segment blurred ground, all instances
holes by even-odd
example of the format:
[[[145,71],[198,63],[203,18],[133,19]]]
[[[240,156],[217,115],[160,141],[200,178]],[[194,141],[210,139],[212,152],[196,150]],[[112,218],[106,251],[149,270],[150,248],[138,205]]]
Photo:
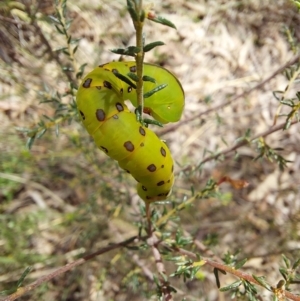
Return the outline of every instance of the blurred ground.
[[[300,253],[300,189],[300,142],[299,125],[294,125],[287,131],[277,131],[265,139],[272,148],[282,148],[281,155],[291,161],[282,172],[276,163],[263,159],[252,161],[259,154],[254,143],[241,148],[218,161],[209,161],[199,170],[193,170],[207,155],[229,148],[250,129],[252,137],[272,127],[278,104],[272,93],[277,90],[284,90],[288,82],[282,73],[275,76],[262,87],[237,99],[227,106],[196,118],[197,114],[225,103],[263,81],[294,56],[284,33],[285,26],[291,27],[298,34],[300,16],[288,1],[257,0],[227,1],[169,1],[152,1],[155,11],[169,19],[177,26],[176,30],[152,23],[145,26],[146,41],[162,40],[167,44],[146,55],[146,61],[162,65],[176,74],[181,81],[186,94],[186,106],[182,121],[172,131],[160,136],[167,141],[177,163],[176,167],[177,179],[172,199],[178,201],[191,195],[190,188],[201,189],[210,177],[219,178],[226,175],[236,179],[243,179],[251,184],[246,188],[237,191],[228,185],[221,186],[219,199],[199,200],[190,208],[180,213],[181,227],[202,242],[218,257],[223,257],[226,252],[237,253],[239,258],[249,258],[244,271],[266,276],[269,283],[275,285],[282,277],[278,270],[282,253],[291,258],[298,258]],[[34,144],[30,153],[25,149],[26,137],[14,127],[32,127],[39,122],[43,114],[53,117],[54,109],[50,105],[39,103],[45,93],[63,92],[68,89],[68,84],[58,65],[47,53],[47,47],[31,26],[26,26],[26,13],[18,12],[16,3],[13,12],[0,6],[0,121],[0,291],[9,288],[29,264],[35,268],[28,278],[32,280],[74,259],[76,255],[95,250],[113,241],[119,241],[137,233],[132,221],[139,221],[135,183],[120,171],[116,164],[96,150],[94,145],[79,123],[63,124],[58,138],[52,130]],[[154,289],[138,266],[137,261],[151,267],[147,252],[138,253],[138,260],[128,251],[110,252],[50,283],[20,300],[149,300],[145,293]],[[68,1],[69,15],[74,20],[70,28],[73,37],[81,38],[76,56],[77,66],[87,62],[86,73],[97,65],[119,58],[108,49],[134,44],[134,30],[126,11],[124,1],[94,1]],[[174,285],[180,291],[174,300],[230,300],[229,295],[218,293],[211,269],[203,269],[203,280],[194,280],[185,284],[174,279]],[[37,12],[38,24],[53,49],[63,46],[65,42],[50,23],[43,21],[45,16],[53,12],[52,1],[41,4]],[[293,97],[299,88],[297,83],[289,92],[288,97]],[[222,285],[230,282],[231,277],[221,277]],[[153,129],[161,134],[173,125],[168,125],[162,130]],[[269,296],[262,290],[261,299],[268,300]],[[285,119],[281,116],[276,123],[282,123]],[[33,8],[39,2],[29,1]],[[169,264],[169,273],[175,268]]]

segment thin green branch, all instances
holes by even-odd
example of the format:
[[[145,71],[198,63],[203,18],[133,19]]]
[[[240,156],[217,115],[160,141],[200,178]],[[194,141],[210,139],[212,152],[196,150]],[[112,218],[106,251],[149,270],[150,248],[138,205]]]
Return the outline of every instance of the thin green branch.
[[[217,183],[213,181],[209,181],[204,189],[196,194],[196,195],[190,198],[186,201],[181,203],[177,206],[171,210],[169,210],[167,214],[163,215],[156,223],[157,228],[158,227],[165,223],[174,215],[178,212],[182,210],[191,204],[196,200],[202,198],[206,198],[209,194],[213,193],[218,185]]]
[[[59,20],[61,24],[62,28],[66,29],[63,31],[67,42],[68,54],[68,56],[73,66],[73,71],[76,75],[78,72],[78,66],[75,57],[75,48],[78,46],[76,46],[73,48],[71,47],[72,37],[69,33],[68,28],[68,26],[66,18],[62,4],[61,4],[56,8],[59,15],[60,15],[60,19]],[[72,82],[75,83],[77,87],[78,85],[78,83],[76,82]],[[66,5],[66,4],[67,3],[63,4]]]
[[[141,20],[140,16],[144,13],[143,11],[142,0],[137,1],[137,0],[134,1],[135,5],[136,13],[137,17],[137,21],[133,19],[133,23],[136,31],[136,46],[139,50],[135,57],[137,70],[137,99],[138,107],[140,108],[140,112],[142,115],[144,103],[143,105],[144,100],[143,95],[143,73],[144,51],[144,44],[143,31],[144,21],[141,21]]]

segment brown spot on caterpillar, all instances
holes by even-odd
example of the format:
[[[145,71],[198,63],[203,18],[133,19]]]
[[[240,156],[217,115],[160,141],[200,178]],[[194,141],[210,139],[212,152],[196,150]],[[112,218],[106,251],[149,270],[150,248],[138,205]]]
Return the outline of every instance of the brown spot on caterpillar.
[[[147,135],[146,134],[146,133],[143,127],[141,125],[139,128],[139,133],[143,136]]]
[[[112,69],[112,71],[114,74],[119,73],[117,69],[113,68],[115,69]]]
[[[146,196],[147,201],[148,200],[151,200],[152,198],[148,196]]]
[[[142,143],[141,142],[140,147],[144,147],[144,143]]]
[[[142,189],[145,191],[147,191],[147,188],[144,186],[142,186]]]
[[[120,103],[116,103],[116,105],[115,105],[117,110],[120,112],[125,110],[124,109],[124,108],[122,104]]]
[[[120,91],[121,94],[123,94],[123,88],[121,88]]]
[[[84,121],[85,120],[85,116],[83,112],[81,110],[80,113],[81,117]]]
[[[157,186],[161,186],[165,184],[165,182],[163,181],[161,181],[157,183]]]
[[[166,152],[164,148],[162,147],[161,147],[160,151],[163,157],[166,157]]]
[[[107,148],[106,148],[102,146],[99,147],[106,153],[108,153],[108,152]]]
[[[127,90],[129,94],[131,92],[133,88],[129,86]]]
[[[130,174],[130,171],[125,169],[126,172]]]
[[[153,164],[150,165],[146,168],[151,172],[157,171],[156,170],[156,166]]]
[[[100,90],[103,88],[100,86],[96,86],[97,89]]]
[[[116,114],[114,115],[113,116],[114,119],[119,119],[118,115]]]
[[[172,165],[171,171],[173,174],[174,169],[174,165]]]
[[[92,78],[87,78],[82,85],[84,88],[89,88],[91,84],[92,80]]]
[[[167,183],[170,183],[170,181],[169,179]]]
[[[106,81],[103,82],[104,86],[105,87],[109,89],[112,89],[112,84],[110,82]]]
[[[134,72],[133,73],[137,71],[136,66],[131,66],[130,68],[130,72]]]
[[[131,141],[128,141],[124,143],[124,146],[126,150],[130,152],[134,151],[134,146]]]
[[[96,117],[98,121],[102,121],[101,122],[105,120],[105,114],[104,110],[100,109],[97,109],[96,113]]]
[[[161,168],[164,168],[164,165],[161,165]]]

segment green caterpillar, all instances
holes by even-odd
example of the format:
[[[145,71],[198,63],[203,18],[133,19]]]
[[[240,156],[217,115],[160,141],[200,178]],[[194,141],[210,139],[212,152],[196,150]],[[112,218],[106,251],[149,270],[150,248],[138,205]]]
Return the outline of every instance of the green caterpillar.
[[[136,72],[136,66],[134,61],[126,62],[111,62],[97,67],[84,78],[79,88],[76,99],[78,108],[83,124],[99,148],[113,159],[117,160],[121,168],[125,170],[133,176],[138,183],[137,188],[138,195],[146,202],[164,200],[170,195],[174,180],[174,175],[173,171],[174,165],[171,154],[166,144],[157,137],[155,133],[140,124],[136,119],[136,115],[129,110],[124,101],[128,99],[137,107],[137,98],[135,88],[116,77],[115,72],[124,75]],[[184,106],[184,92],[177,78],[165,69],[156,65],[144,64],[144,75],[155,78],[156,83],[144,82],[144,94],[162,84],[168,84],[167,87],[155,93],[144,101],[144,111],[162,123],[174,122],[180,119]]]

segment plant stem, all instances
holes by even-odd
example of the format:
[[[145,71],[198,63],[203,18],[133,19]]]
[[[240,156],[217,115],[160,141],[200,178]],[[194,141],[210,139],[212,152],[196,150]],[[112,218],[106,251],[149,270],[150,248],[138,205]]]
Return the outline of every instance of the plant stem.
[[[138,107],[139,107],[141,111],[141,115],[142,115],[143,109],[143,69],[144,53],[143,48],[144,44],[143,39],[143,28],[144,22],[139,20],[143,9],[142,8],[143,1],[142,0],[138,1],[136,0],[135,3],[136,10],[138,18],[136,21],[133,21],[136,32],[136,45],[140,50],[136,55],[135,60],[136,58],[137,75],[138,79],[137,84],[137,99]]]

